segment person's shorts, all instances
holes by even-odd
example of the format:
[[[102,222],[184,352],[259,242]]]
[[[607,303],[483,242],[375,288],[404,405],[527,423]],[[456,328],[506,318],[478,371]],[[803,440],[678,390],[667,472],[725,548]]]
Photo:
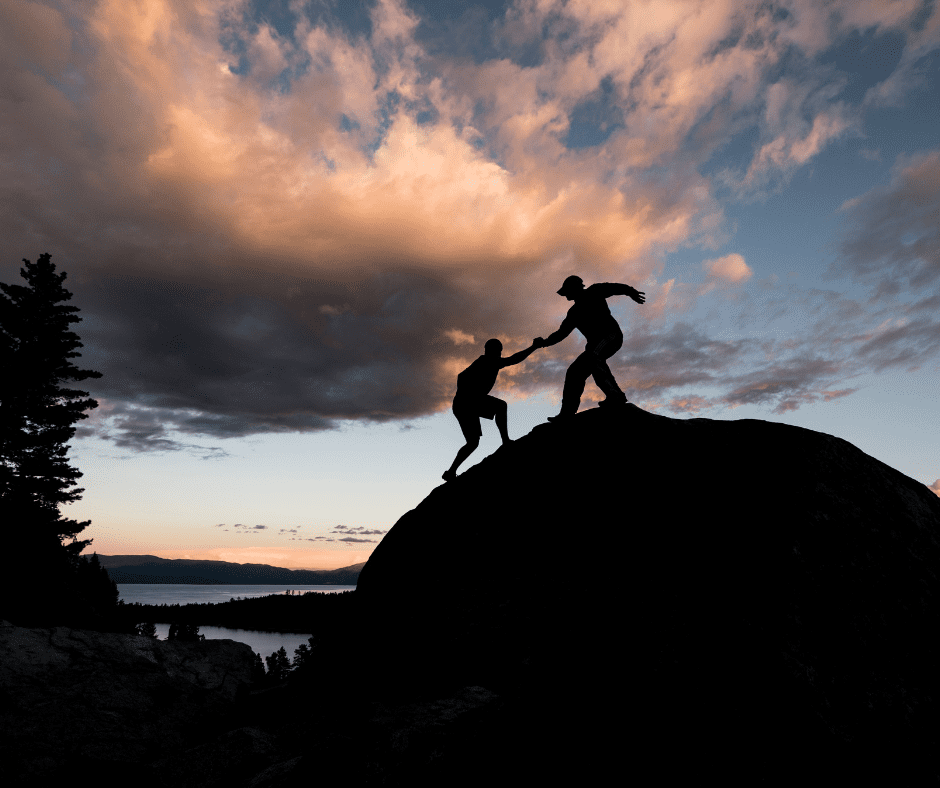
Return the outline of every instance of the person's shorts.
[[[458,421],[465,439],[469,442],[474,438],[478,438],[483,435],[479,418],[493,419],[501,406],[503,401],[490,395],[468,401],[463,400],[455,401],[453,405],[453,412]]]

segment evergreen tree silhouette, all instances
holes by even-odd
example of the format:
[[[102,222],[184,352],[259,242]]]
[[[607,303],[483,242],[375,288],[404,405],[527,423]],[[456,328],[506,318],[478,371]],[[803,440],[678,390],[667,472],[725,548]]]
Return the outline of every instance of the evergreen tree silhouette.
[[[278,682],[286,678],[291,669],[291,663],[283,646],[264,659],[267,665],[269,679],[273,682]]]
[[[39,594],[24,594],[5,578],[0,615],[13,619],[46,619],[55,624],[55,605],[63,606],[71,597],[79,553],[92,542],[76,538],[90,524],[62,516],[58,507],[79,500],[84,490],[75,486],[82,473],[68,463],[67,452],[77,422],[98,404],[87,392],[65,387],[66,382],[102,377],[100,373],[77,368],[72,362],[82,344],[69,325],[80,321],[77,307],[64,305],[73,296],[62,284],[67,274],[56,273],[49,254],[41,254],[36,264],[24,259],[20,273],[27,285],[0,284],[0,426],[0,522],[5,528],[4,538],[8,552],[43,569]]]
[[[119,593],[116,583],[109,577],[107,570],[101,565],[96,552],[89,557],[80,555],[76,567],[76,584],[78,593],[96,613],[105,616],[113,614],[118,603]]]
[[[156,627],[154,623],[146,622],[144,623],[136,624],[135,630],[136,634],[156,639],[157,637]]]
[[[292,664],[292,670],[313,665],[315,656],[319,653],[317,652],[318,644],[316,636],[311,635],[308,639],[308,643],[301,643],[294,651],[294,656]]]
[[[302,643],[294,650],[293,667],[298,667],[304,664],[309,659],[310,651],[306,643]]]
[[[252,667],[251,677],[254,684],[263,684],[265,677],[265,670],[263,661],[259,653],[256,652],[254,658],[254,663]]]
[[[205,641],[205,636],[199,633],[199,625],[188,623],[178,623],[174,622],[170,624],[167,640],[177,640],[187,642]]]

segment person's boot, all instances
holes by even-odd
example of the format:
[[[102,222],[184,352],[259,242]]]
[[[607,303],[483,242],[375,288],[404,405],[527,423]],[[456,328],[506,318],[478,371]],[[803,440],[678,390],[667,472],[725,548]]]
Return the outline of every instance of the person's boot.
[[[565,408],[564,404],[560,413],[554,416],[547,417],[548,421],[555,424],[569,423],[574,417],[576,413],[576,410],[569,407]]]
[[[628,401],[625,395],[621,394],[618,398],[617,396],[611,397],[609,396],[598,402],[598,406],[602,406],[607,407],[627,404]]]

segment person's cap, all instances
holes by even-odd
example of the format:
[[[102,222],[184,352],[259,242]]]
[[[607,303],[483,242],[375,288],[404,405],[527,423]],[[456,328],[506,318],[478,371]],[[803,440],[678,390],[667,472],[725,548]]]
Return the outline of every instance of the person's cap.
[[[556,292],[560,295],[565,295],[571,292],[575,292],[580,291],[583,287],[583,282],[581,278],[575,275],[573,275],[566,278],[561,288]]]

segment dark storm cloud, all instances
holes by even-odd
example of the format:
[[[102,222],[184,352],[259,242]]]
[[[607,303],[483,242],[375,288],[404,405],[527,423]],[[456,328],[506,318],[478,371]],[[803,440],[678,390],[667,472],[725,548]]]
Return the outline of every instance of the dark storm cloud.
[[[433,356],[452,343],[440,341],[441,332],[463,313],[471,311],[471,305],[447,283],[428,276],[386,271],[339,293],[333,285],[318,287],[317,281],[273,281],[224,286],[215,290],[207,283],[161,281],[155,276],[124,279],[99,272],[90,286],[82,288],[84,364],[104,374],[94,394],[119,404],[107,411],[114,440],[122,447],[159,450],[172,449],[182,436],[238,437],[262,432],[303,431],[331,428],[342,419],[384,420],[422,415],[438,406],[442,394],[433,375]],[[99,430],[91,423],[82,434]]]

